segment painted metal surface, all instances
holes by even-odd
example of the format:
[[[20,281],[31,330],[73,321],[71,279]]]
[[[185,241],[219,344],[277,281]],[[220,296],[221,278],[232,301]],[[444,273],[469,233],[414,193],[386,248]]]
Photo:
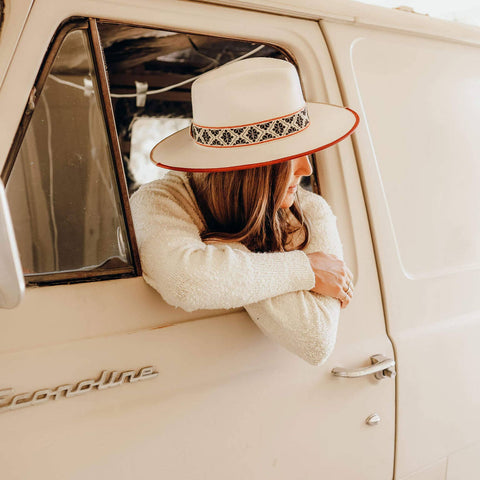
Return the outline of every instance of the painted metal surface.
[[[326,0],[301,0],[295,1],[271,0],[191,0],[211,4],[227,5],[241,9],[272,13],[293,18],[299,18],[315,20],[327,20],[335,23],[360,25],[408,33],[415,33],[421,36],[445,38],[462,43],[480,43],[480,33],[478,27],[457,22],[452,22],[404,10],[373,5],[367,5],[360,2],[349,0],[337,0],[333,2]]]
[[[85,284],[30,288],[18,309],[0,312],[0,389],[11,388],[16,392],[35,391],[76,378],[86,378],[99,368],[127,370],[131,364],[157,365],[159,376],[130,390],[127,386],[62,402],[47,402],[39,409],[23,409],[3,415],[0,455],[3,471],[12,472],[12,478],[84,478],[127,478],[157,474],[173,478],[294,478],[383,479],[392,477],[395,415],[394,384],[397,388],[396,478],[404,480],[459,479],[479,476],[478,405],[480,397],[478,374],[464,365],[477,365],[480,334],[478,311],[478,250],[464,239],[477,238],[474,207],[476,203],[477,161],[460,168],[477,146],[468,138],[439,152],[433,148],[440,124],[453,115],[436,108],[422,135],[409,137],[397,144],[403,125],[414,124],[417,113],[407,115],[405,86],[408,72],[418,79],[431,74],[442,80],[430,84],[435,106],[459,106],[464,125],[478,125],[477,93],[479,29],[421,16],[347,1],[303,0],[299,2],[224,0],[201,2],[138,0],[134,5],[128,0],[83,1],[26,0],[8,4],[0,40],[0,110],[9,120],[0,130],[0,167],[4,164],[43,58],[58,26],[72,15],[90,16],[130,24],[217,35],[276,44],[292,55],[299,67],[307,100],[345,104],[363,113],[360,127],[354,138],[316,155],[321,191],[337,216],[347,263],[355,276],[355,299],[342,315],[336,350],[325,366],[315,370],[266,339],[242,310],[186,313],[170,307],[138,277]],[[379,352],[396,360],[397,378],[378,381],[372,375],[358,379],[335,378],[330,372],[333,367],[352,369],[370,364],[370,356]],[[415,204],[401,207],[419,195],[419,183],[406,185],[425,164],[424,195],[431,195],[431,215],[409,224]],[[391,59],[418,61],[381,84]],[[449,225],[462,220],[464,235],[445,235],[440,227],[447,217]],[[463,101],[446,93],[440,103],[434,93],[443,91],[446,82],[456,86],[449,93],[463,92]],[[449,211],[446,192],[466,207]],[[402,121],[393,133],[381,130],[390,124],[381,118]],[[374,412],[382,420],[373,427],[364,422]],[[385,331],[384,309],[396,355]],[[442,238],[427,251],[428,241],[436,236]],[[444,56],[446,62],[430,63],[435,55]],[[16,438],[23,440],[23,451],[14,448]],[[436,185],[429,184],[429,174],[438,176]],[[424,361],[427,351],[436,368]],[[461,64],[465,54],[476,60]],[[316,22],[320,18],[327,44]],[[418,150],[427,155],[415,163]],[[29,452],[29,463],[21,461],[25,451]]]
[[[9,63],[14,53],[18,41],[31,8],[33,4],[34,0],[12,0],[5,2],[1,2],[4,4],[3,15],[3,21],[0,33],[0,88],[8,69]]]
[[[354,380],[337,378],[329,372],[335,366],[353,367],[370,364],[370,355],[380,352],[393,359],[393,351],[386,335],[379,286],[366,212],[351,142],[347,141],[317,156],[322,192],[337,216],[347,263],[355,275],[356,300],[342,313],[336,351],[322,368],[313,368],[264,337],[243,311],[186,313],[166,305],[139,277],[81,284],[28,288],[23,304],[10,312],[1,312],[2,333],[0,341],[2,383],[16,392],[34,391],[79,377],[86,378],[96,369],[128,369],[131,364],[157,365],[159,376],[151,382],[80,396],[68,402],[49,402],[37,409],[21,409],[2,416],[3,440],[28,436],[29,463],[19,461],[9,442],[1,444],[0,454],[4,471],[15,471],[18,478],[27,478],[37,472],[48,478],[87,478],[145,476],[157,472],[172,478],[315,478],[328,472],[331,477],[342,479],[384,479],[392,476],[394,439],[394,379],[377,380],[372,376]],[[0,109],[9,112],[12,122],[0,134],[0,163],[4,161],[40,65],[56,29],[65,18],[79,14],[137,25],[218,35],[275,44],[289,52],[298,64],[307,100],[342,104],[335,73],[317,22],[185,2],[140,0],[133,6],[123,2],[95,1],[60,3],[44,0],[34,4],[0,94]],[[375,410],[384,420],[374,429],[365,424],[365,418]],[[65,426],[78,432],[74,440],[65,441],[70,432]],[[367,455],[372,449],[381,450],[377,459]],[[343,460],[345,450],[352,452],[348,463]]]
[[[479,363],[478,345],[480,341],[480,299],[476,293],[480,280],[478,201],[478,186],[480,175],[476,137],[476,126],[480,120],[479,97],[479,47],[378,29],[322,21],[321,26],[326,35],[343,87],[344,99],[360,112],[364,127],[355,138],[380,272],[388,332],[394,344],[398,372],[396,478],[438,478],[422,472],[427,465],[435,465],[434,472],[442,471],[443,478],[458,478],[449,467],[448,476],[446,468],[451,456],[463,451],[478,451],[480,424],[478,409],[480,398],[480,374],[467,366]],[[471,454],[466,456],[470,478],[480,477],[480,462]]]
[[[12,222],[8,203],[3,184],[0,179],[0,244],[2,247],[0,254],[0,264],[2,274],[0,278],[0,308],[13,308],[19,305],[24,295],[25,287],[25,283],[18,250],[15,238],[14,228]]]

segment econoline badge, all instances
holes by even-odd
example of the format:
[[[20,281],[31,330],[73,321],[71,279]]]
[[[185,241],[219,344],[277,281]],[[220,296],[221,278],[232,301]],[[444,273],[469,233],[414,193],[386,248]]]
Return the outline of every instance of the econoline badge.
[[[63,396],[69,398],[90,392],[95,388],[99,390],[103,390],[121,385],[126,382],[131,383],[145,380],[156,377],[158,373],[153,366],[148,366],[139,369],[137,372],[130,370],[122,372],[114,371],[103,371],[96,380],[92,379],[84,380],[74,384],[61,385],[53,389],[44,389],[38,390],[32,393],[22,393],[14,396],[11,388],[0,390],[0,413],[10,410],[36,405],[51,400],[57,400]]]

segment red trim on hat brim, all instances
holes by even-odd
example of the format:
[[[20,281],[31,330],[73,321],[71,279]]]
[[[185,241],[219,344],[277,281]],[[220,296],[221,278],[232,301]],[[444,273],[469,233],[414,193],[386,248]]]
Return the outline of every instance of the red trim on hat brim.
[[[344,135],[330,143],[314,149],[278,159],[259,163],[229,167],[213,168],[186,168],[170,166],[155,162],[150,155],[150,158],[156,166],[171,170],[179,171],[194,172],[231,171],[240,170],[259,167],[278,163],[301,157],[305,155],[309,155],[327,148],[336,144],[352,134],[357,127],[360,121],[360,118],[357,112],[347,107],[342,107],[348,110],[354,115],[356,120],[352,128]]]

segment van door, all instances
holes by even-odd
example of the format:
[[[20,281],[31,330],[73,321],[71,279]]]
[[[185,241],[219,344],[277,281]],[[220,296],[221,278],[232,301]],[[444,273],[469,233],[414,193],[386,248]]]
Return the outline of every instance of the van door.
[[[434,478],[471,479],[480,477],[480,377],[478,372],[480,331],[480,298],[477,291],[480,283],[480,227],[478,186],[480,182],[480,164],[478,160],[478,125],[480,121],[480,35],[469,27],[415,16],[415,22],[398,23],[395,28],[333,23],[326,20],[321,22],[334,58],[337,74],[341,77],[346,101],[361,113],[364,128],[355,136],[382,283],[389,334],[394,342],[398,364],[396,478],[421,479]],[[406,16],[398,13],[399,22]]]
[[[112,111],[104,96],[106,79],[100,53],[96,18],[109,19],[124,28],[145,27],[174,32],[191,32],[271,45],[281,49],[297,62],[308,101],[342,102],[326,45],[316,22],[201,4],[171,1],[119,3],[113,15],[110,0],[87,3],[35,1],[0,93],[0,111],[8,113],[14,124],[0,131],[0,160],[3,165],[7,156],[5,145],[15,147],[15,128],[29,99],[34,107],[24,113],[42,118],[23,138],[17,154],[5,167],[11,211],[25,211],[17,225],[17,243],[30,243],[22,260],[30,283],[23,302],[15,311],[1,311],[0,360],[1,469],[16,478],[32,478],[40,472],[46,478],[123,478],[155,476],[176,479],[206,479],[325,478],[366,480],[391,478],[393,469],[395,381],[391,378],[377,379],[372,373],[349,379],[331,374],[333,367],[353,370],[369,368],[376,353],[393,359],[392,347],[386,334],[380,291],[365,207],[350,139],[315,157],[319,188],[336,215],[347,263],[355,275],[355,295],[348,309],[342,310],[336,348],[326,365],[314,368],[265,338],[243,310],[186,312],[168,306],[140,277],[116,136],[112,138]],[[68,118],[65,112],[76,111],[77,135],[57,131]],[[50,90],[50,101],[44,101],[49,90],[32,91],[38,71]],[[66,18],[76,15],[76,24],[68,23],[52,41],[52,33]],[[56,153],[54,135],[67,136]],[[50,43],[52,54],[41,69],[41,61]],[[51,93],[65,91],[66,99]]]

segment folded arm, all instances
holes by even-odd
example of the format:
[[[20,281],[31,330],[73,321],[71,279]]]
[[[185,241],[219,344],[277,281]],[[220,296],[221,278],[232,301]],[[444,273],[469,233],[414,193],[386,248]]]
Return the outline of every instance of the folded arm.
[[[301,251],[266,253],[254,253],[231,244],[208,244],[202,241],[199,231],[201,221],[186,197],[175,198],[183,190],[168,189],[160,182],[153,182],[133,195],[130,201],[142,266],[144,279],[161,294],[167,303],[191,311],[198,309],[236,308],[294,291],[308,290],[314,286],[315,280],[307,255]]]
[[[312,365],[319,365],[324,363],[334,348],[341,305],[338,299],[308,291],[297,291],[288,293],[244,306],[251,318],[265,334]],[[302,192],[303,208],[312,225],[311,240],[306,253],[320,251],[331,254],[343,259],[343,250],[336,224],[336,218],[325,200],[320,196],[307,192]]]

